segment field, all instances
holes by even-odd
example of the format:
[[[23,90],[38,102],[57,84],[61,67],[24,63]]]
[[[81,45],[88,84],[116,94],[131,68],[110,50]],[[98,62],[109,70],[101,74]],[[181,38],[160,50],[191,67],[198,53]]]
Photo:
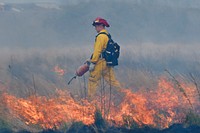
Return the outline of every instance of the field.
[[[121,92],[117,92],[114,88],[110,88],[108,83],[101,82],[96,98],[92,101],[87,101],[87,86],[88,72],[82,77],[75,79],[69,86],[67,83],[74,74],[76,69],[89,57],[92,50],[89,45],[84,45],[80,47],[71,46],[65,47],[33,48],[10,49],[5,47],[1,49],[0,58],[0,93],[1,97],[0,120],[0,129],[7,131],[19,131],[40,132],[44,131],[65,132],[78,132],[78,129],[87,132],[91,131],[96,132],[125,132],[138,131],[167,132],[179,130],[188,131],[199,131],[200,121],[199,115],[200,105],[200,58],[199,45],[173,44],[143,44],[121,45],[120,65],[115,69],[117,79],[122,83],[123,87]]]
[[[200,47],[199,43],[200,25],[200,0],[153,0],[149,1],[145,0],[112,0],[108,1],[90,0],[17,0],[1,0],[0,5],[0,107],[0,132],[90,132],[118,132],[122,133],[127,132],[157,132],[163,132],[167,133],[176,132],[200,132]],[[76,69],[88,59],[93,51],[93,45],[96,33],[92,25],[92,21],[99,16],[105,18],[111,26],[107,29],[111,34],[113,39],[121,45],[121,55],[119,61],[119,66],[114,67],[117,79],[121,82],[122,86],[121,90],[119,91],[112,87],[102,79],[99,85],[96,97],[92,100],[87,100],[87,85],[89,73],[72,81],[70,85],[66,84],[74,76]]]

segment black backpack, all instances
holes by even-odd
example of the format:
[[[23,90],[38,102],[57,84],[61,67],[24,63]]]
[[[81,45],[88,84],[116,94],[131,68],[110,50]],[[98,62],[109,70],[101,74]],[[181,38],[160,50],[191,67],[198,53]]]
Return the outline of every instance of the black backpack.
[[[104,32],[102,32],[97,35],[97,36],[101,34],[103,34],[107,35],[109,39],[107,45],[106,49],[102,52],[102,57],[105,58],[107,65],[108,66],[117,66],[118,64],[118,60],[120,53],[120,47],[117,43],[112,40],[111,35]]]

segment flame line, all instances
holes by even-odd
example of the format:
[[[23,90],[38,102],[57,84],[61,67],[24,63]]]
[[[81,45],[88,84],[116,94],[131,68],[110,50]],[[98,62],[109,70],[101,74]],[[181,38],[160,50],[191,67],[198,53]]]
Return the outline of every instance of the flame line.
[[[170,70],[165,69],[166,72],[172,77],[173,81],[177,84],[180,91],[180,93],[181,91],[189,103],[191,107],[192,110],[194,110],[194,108],[192,104],[185,91],[184,90],[184,89],[179,82],[169,71]]]

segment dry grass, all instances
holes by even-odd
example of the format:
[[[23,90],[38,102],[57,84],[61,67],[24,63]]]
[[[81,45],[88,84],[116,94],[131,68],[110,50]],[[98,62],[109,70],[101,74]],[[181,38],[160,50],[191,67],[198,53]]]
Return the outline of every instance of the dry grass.
[[[66,85],[68,81],[74,74],[75,69],[85,61],[90,56],[91,50],[87,47],[80,47],[70,46],[72,47],[58,48],[47,48],[43,49],[39,48],[29,49],[13,49],[5,48],[1,49],[0,56],[0,92],[5,91],[17,96],[22,97],[26,97],[33,94],[49,96],[54,95],[56,88],[64,90],[66,89],[76,98],[85,97],[84,87],[85,83],[83,78],[78,78],[78,80],[74,80],[70,86]],[[177,45],[179,44],[173,45],[139,44],[137,45],[132,45],[122,46],[120,61],[120,65],[114,69],[116,70],[117,79],[122,82],[124,88],[129,88],[135,91],[140,88],[145,88],[144,90],[148,91],[149,88],[153,88],[156,86],[158,78],[163,75],[165,68],[169,69],[175,76],[180,73],[189,81],[188,74],[191,73],[195,79],[195,82],[198,86],[200,83],[200,52],[199,53],[200,45]],[[60,76],[53,71],[53,68],[57,65],[66,71],[65,76]],[[85,76],[86,82],[87,84],[88,72]]]
[[[17,89],[23,88],[25,92],[22,94],[25,95],[33,86],[33,82],[32,77],[35,76],[35,84],[37,91],[41,92],[41,94],[52,94],[51,89],[46,90],[46,88],[50,88],[55,89],[55,82],[58,88],[73,88],[74,94],[77,93],[79,94],[81,89],[76,89],[84,86],[83,79],[75,80],[71,86],[66,86],[66,83],[74,74],[75,69],[85,61],[90,55],[92,49],[88,46],[77,47],[73,46],[69,47],[52,47],[43,49],[39,48],[25,49],[16,49],[2,48],[0,54],[0,81],[6,84],[10,84],[11,80],[14,87],[18,86]],[[200,46],[198,45],[165,44],[167,45],[145,44],[135,44],[131,45],[121,46],[121,50],[120,65],[116,69],[116,74],[118,78],[122,83],[126,87],[138,88],[143,87],[149,88],[155,85],[157,78],[163,74],[165,69],[169,69],[173,73],[192,73],[198,82],[200,78],[200,53],[198,50]],[[58,65],[66,71],[65,77],[60,77],[52,72],[54,66]],[[12,74],[8,66],[11,66],[13,74]],[[87,79],[88,75],[86,73],[85,78]],[[25,82],[24,87],[22,84]],[[25,90],[28,86],[28,90]]]

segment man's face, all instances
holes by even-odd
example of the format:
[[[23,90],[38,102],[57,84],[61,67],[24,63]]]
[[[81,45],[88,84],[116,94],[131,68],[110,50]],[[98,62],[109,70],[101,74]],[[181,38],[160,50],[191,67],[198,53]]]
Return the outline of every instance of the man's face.
[[[98,34],[103,28],[104,30],[104,26],[102,25],[95,25],[95,29],[97,32]]]

